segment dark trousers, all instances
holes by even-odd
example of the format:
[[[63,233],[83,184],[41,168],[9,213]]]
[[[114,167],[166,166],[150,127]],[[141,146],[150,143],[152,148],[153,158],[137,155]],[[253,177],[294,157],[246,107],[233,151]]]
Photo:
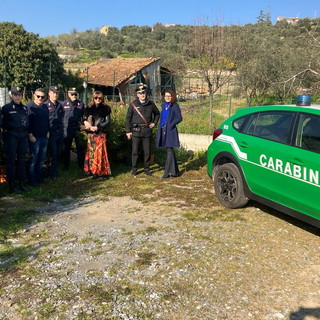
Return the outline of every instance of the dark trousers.
[[[30,166],[29,171],[30,175],[29,180],[32,182],[41,182],[42,180],[42,169],[46,154],[48,142],[48,138],[46,137],[36,137],[36,142],[30,142],[29,144],[30,156]]]
[[[150,160],[151,146],[151,137],[140,137],[132,136],[132,168],[135,169],[137,168],[137,164],[139,152],[139,146],[142,142],[144,154],[144,169],[146,172],[149,171]]]
[[[164,176],[178,176],[180,173],[178,167],[177,161],[175,155],[174,149],[171,147],[167,147],[166,150],[167,150],[167,154],[166,159],[164,171]]]
[[[80,136],[80,132],[76,131],[69,131],[64,139],[63,161],[65,169],[68,169],[70,165],[70,155],[73,139],[75,140],[77,155],[77,160],[79,167],[83,169],[84,165],[84,158],[85,154],[84,153],[84,149],[82,140]]]
[[[48,143],[48,149],[50,160],[50,173],[51,177],[57,177],[58,173],[57,169],[58,165],[58,162],[62,151],[63,145],[63,133],[56,132],[52,132],[50,135]]]
[[[13,136],[7,133],[4,136],[5,151],[7,158],[7,169],[6,167],[7,175],[7,180],[9,183],[13,183],[15,179],[15,165],[16,167],[17,178],[20,180],[26,180],[26,156],[28,149],[28,136],[23,137],[19,137]]]

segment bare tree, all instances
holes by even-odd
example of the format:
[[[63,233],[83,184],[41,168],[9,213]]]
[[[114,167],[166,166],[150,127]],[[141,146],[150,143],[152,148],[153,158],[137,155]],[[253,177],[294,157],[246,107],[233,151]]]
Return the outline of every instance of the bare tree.
[[[213,95],[222,87],[230,82],[233,76],[236,65],[242,53],[242,46],[240,36],[240,32],[241,28],[236,26],[226,27],[219,25],[215,25],[209,26],[205,24],[198,24],[194,29],[189,52],[189,55],[192,60],[192,69],[200,75],[203,80],[207,83],[209,91],[210,106],[209,117],[209,125],[212,126],[213,104]]]
[[[305,87],[310,87],[307,89],[318,89],[320,82],[320,38],[315,35],[316,34],[305,28],[306,33],[306,37],[304,37],[303,42],[305,45],[304,51],[308,53],[303,60],[298,69],[296,69],[294,73],[287,77],[283,84],[284,87],[296,87],[300,88]],[[320,26],[318,25],[312,30],[315,31]]]

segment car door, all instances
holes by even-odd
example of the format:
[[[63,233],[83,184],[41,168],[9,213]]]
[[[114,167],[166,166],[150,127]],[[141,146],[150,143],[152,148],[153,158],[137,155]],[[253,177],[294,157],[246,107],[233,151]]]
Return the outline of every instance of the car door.
[[[285,160],[287,151],[292,132],[294,120],[296,115],[294,112],[286,111],[266,111],[252,114],[241,130],[242,134],[238,135],[238,144],[240,149],[247,154],[247,158],[241,164],[248,185],[252,192],[256,194],[272,201],[279,202],[282,200],[282,195],[285,178],[282,167]]]
[[[295,210],[311,216],[320,219],[319,201],[320,195],[320,116],[305,113],[299,115],[293,146],[287,147],[282,156],[286,162],[287,170],[283,184],[283,190],[281,202],[286,206]]]

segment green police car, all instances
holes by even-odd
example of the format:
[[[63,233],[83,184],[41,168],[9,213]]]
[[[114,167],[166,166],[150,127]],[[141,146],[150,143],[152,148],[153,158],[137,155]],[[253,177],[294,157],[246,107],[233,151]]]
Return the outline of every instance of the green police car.
[[[320,228],[320,106],[280,106],[263,106],[240,109],[213,132],[213,140],[207,150],[207,166],[208,174],[213,178],[215,194],[223,206],[230,208],[237,208],[245,206],[250,198],[314,225]]]

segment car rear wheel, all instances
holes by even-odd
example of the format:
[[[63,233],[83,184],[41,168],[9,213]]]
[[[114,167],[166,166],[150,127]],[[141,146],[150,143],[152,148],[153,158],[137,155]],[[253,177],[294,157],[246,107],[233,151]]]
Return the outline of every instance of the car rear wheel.
[[[239,208],[244,206],[247,204],[248,200],[244,193],[243,183],[241,175],[236,165],[232,163],[227,163],[220,166],[216,171],[214,175],[214,185],[215,193],[217,197],[221,204],[228,208]]]

